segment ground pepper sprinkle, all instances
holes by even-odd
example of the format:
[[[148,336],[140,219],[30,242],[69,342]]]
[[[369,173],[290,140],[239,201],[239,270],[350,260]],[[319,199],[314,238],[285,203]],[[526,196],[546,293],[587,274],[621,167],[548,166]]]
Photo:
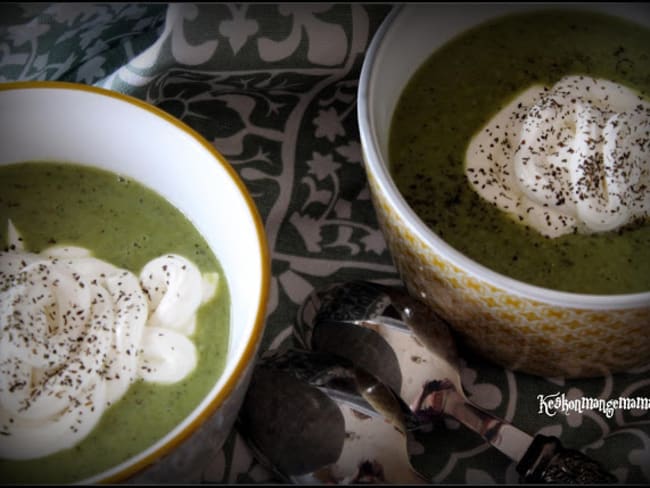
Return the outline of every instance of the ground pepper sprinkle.
[[[548,237],[554,237],[573,232],[590,233],[611,231],[650,218],[650,104],[632,90],[611,81],[582,76],[567,76],[552,87],[532,86],[498,113],[470,143],[466,155],[466,177],[480,195],[519,221]]]

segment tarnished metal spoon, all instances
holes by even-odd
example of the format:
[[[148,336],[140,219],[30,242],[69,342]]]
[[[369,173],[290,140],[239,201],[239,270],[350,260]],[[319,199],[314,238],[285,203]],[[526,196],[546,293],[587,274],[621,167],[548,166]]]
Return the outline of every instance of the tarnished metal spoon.
[[[515,461],[524,482],[600,483],[617,481],[598,464],[578,451],[564,449],[557,438],[537,435],[533,438],[505,421],[482,410],[467,400],[462,388],[455,342],[446,323],[420,302],[409,296],[403,289],[364,282],[349,282],[330,286],[312,293],[301,309],[295,327],[295,345],[265,354],[257,365],[239,416],[239,430],[262,462],[282,480],[301,483],[337,483],[370,482],[410,484],[421,483],[427,479],[413,466],[413,434],[428,431],[432,436],[431,427],[445,416],[455,418]]]
[[[281,480],[303,484],[394,483],[399,484],[420,484],[427,481],[410,466],[408,443],[412,432],[418,429],[419,421],[411,410],[393,390],[375,377],[341,357],[333,354],[292,348],[265,354],[256,367],[238,419],[238,429],[261,463],[268,468]]]
[[[481,436],[485,440],[517,463],[517,471],[525,482],[602,483],[617,482],[616,478],[604,470],[600,464],[576,450],[564,448],[557,437],[538,435],[533,437],[505,421],[481,409],[467,399],[461,383],[459,359],[454,338],[446,322],[420,301],[409,295],[403,288],[391,287],[362,281],[335,284],[312,293],[301,308],[295,329],[297,342],[305,349],[328,352],[342,357],[363,368],[385,383],[410,405],[412,410],[420,420],[428,416],[432,421],[442,415],[452,417]]]

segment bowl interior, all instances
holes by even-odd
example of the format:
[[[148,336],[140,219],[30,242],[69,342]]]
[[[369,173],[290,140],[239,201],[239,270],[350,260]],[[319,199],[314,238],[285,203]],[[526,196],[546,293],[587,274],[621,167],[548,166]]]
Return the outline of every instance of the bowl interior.
[[[18,83],[0,91],[0,116],[2,121],[0,135],[0,164],[34,160],[50,160],[95,166],[131,177],[160,194],[185,214],[207,241],[221,265],[229,287],[231,316],[228,351],[223,373],[206,398],[181,425],[140,457],[156,451],[190,426],[208,409],[216,408],[231,391],[246,365],[254,359],[255,349],[262,332],[269,273],[266,244],[262,226],[253,202],[235,172],[222,157],[194,132],[179,121],[140,101],[107,91],[85,86],[62,83]]]
[[[367,169],[374,177],[382,194],[407,224],[415,235],[462,269],[500,288],[511,290],[516,294],[547,302],[563,305],[575,305],[599,308],[625,307],[648,303],[650,293],[623,295],[611,298],[554,291],[526,284],[497,273],[471,260],[447,244],[428,228],[402,197],[389,172],[389,139],[392,116],[404,88],[414,73],[435,50],[463,32],[481,23],[506,14],[537,10],[550,7],[544,4],[486,3],[472,5],[447,3],[437,4],[420,3],[397,6],[383,22],[369,46],[362,69],[359,86],[358,111],[361,140]],[[625,19],[650,26],[647,6],[640,4],[556,3],[550,6],[554,9],[584,9],[619,16]]]

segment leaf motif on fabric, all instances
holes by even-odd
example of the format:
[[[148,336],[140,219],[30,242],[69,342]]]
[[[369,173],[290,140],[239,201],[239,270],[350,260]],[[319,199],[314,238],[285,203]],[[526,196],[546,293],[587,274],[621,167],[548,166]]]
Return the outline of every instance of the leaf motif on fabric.
[[[273,177],[272,176],[258,169],[254,168],[243,168],[240,174],[242,178],[248,181],[267,180]]]
[[[116,12],[114,13],[122,15],[126,18],[131,19],[140,19],[140,22],[135,25],[136,29],[140,28],[144,25],[144,22],[150,22],[150,19],[142,18],[146,14],[146,10],[145,6],[137,3],[132,3],[124,5],[114,4],[110,5]],[[123,10],[119,10],[123,8]]]
[[[308,173],[315,176],[320,181],[321,181],[328,177],[332,177],[333,179],[337,179],[336,171],[341,167],[340,163],[335,162],[331,154],[322,154],[317,152],[313,152],[311,160],[306,162],[309,168]]]
[[[357,255],[361,250],[360,246],[352,241],[353,235],[353,228],[342,223],[337,226],[337,235],[336,240],[326,245],[326,247],[331,248],[343,247],[348,249],[350,255]]]
[[[369,230],[366,236],[360,239],[364,246],[364,250],[367,252],[372,252],[380,256],[386,249],[386,244],[383,235],[380,231],[376,230]]]
[[[361,147],[358,141],[349,141],[346,145],[342,145],[337,147],[336,152],[342,155],[348,162],[357,163],[362,162],[362,155]]]
[[[316,127],[315,136],[318,138],[324,137],[333,143],[337,136],[345,136],[346,132],[341,122],[341,119],[338,113],[334,107],[331,107],[326,110],[319,110],[318,116],[313,121]]]
[[[332,192],[329,190],[322,190],[317,188],[316,183],[313,178],[305,177],[300,181],[307,186],[308,190],[308,195],[302,206],[303,211],[308,206],[313,203],[319,203],[324,205],[328,205],[332,198]]]
[[[7,28],[7,39],[12,41],[13,46],[18,47],[26,43],[36,43],[39,38],[50,30],[50,26],[46,24],[42,24],[38,22],[38,19],[34,19],[26,24],[15,26],[11,26]]]
[[[56,22],[70,26],[77,22],[84,22],[97,15],[98,12],[96,8],[83,3],[61,3],[52,5],[46,12],[51,15]]]
[[[11,53],[3,50],[0,59],[2,65],[7,66],[15,65],[22,66],[28,61],[29,55],[26,53]]]
[[[84,54],[84,59],[88,59],[93,57],[109,49],[109,45],[105,41],[101,39],[96,39],[93,45],[88,48]],[[102,76],[104,75],[99,73],[96,75]]]
[[[321,243],[322,241],[321,228],[317,220],[307,215],[302,215],[296,212],[294,212],[289,219],[289,223],[296,229],[302,238],[306,248],[310,253],[316,253],[321,251]]]
[[[101,77],[105,76],[105,72],[102,67],[105,61],[105,58],[101,56],[97,56],[92,58],[81,66],[77,72],[76,81],[85,83],[90,84],[94,82],[97,77]]]

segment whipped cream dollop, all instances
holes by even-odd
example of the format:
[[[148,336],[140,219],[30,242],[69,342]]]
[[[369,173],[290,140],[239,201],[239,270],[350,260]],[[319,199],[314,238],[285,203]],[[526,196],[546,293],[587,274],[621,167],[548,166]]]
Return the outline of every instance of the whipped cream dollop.
[[[39,253],[25,252],[19,232],[9,222],[9,250],[0,254],[0,458],[27,459],[44,456],[73,446],[89,434],[107,408],[119,400],[136,379],[166,384],[176,382],[190,374],[197,364],[197,351],[191,337],[194,331],[197,309],[216,294],[218,279],[217,273],[201,274],[197,266],[184,257],[176,254],[163,255],[146,263],[139,276],[92,256],[89,250],[79,247],[51,247]]]
[[[584,76],[567,76],[551,87],[534,85],[524,91],[502,109],[472,138],[466,152],[465,174],[473,187],[482,197],[524,224],[534,228],[545,236],[554,237],[573,232],[592,233],[616,230],[634,221],[647,219],[650,215],[650,104],[633,90],[612,81]]]

